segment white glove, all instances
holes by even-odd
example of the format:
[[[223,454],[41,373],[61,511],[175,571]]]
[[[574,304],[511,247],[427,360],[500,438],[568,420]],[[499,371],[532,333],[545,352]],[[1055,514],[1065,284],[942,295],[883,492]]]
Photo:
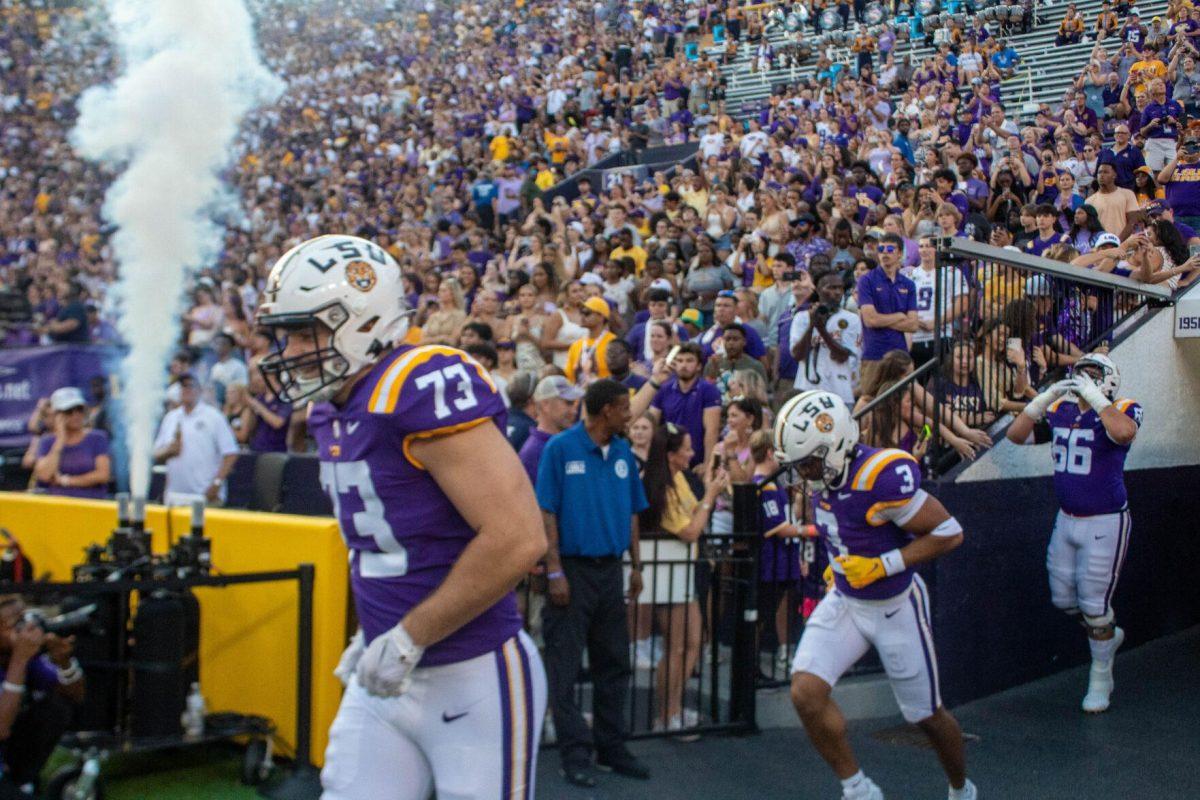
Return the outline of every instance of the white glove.
[[[365,648],[364,632],[359,627],[341,656],[333,673],[344,686],[348,686],[350,678],[353,674]]]
[[[366,649],[358,661],[356,672],[358,682],[372,695],[383,697],[395,697],[401,695],[409,686],[411,673],[423,655],[424,649],[415,644],[399,622],[395,627],[375,638]]]
[[[1075,382],[1071,380],[1063,380],[1052,385],[1027,403],[1022,413],[1028,416],[1035,422],[1040,421],[1044,416],[1049,406],[1064,394],[1074,389]]]
[[[1098,415],[1106,408],[1111,405],[1111,401],[1105,396],[1099,387],[1091,379],[1081,376],[1073,379],[1072,391],[1081,399],[1094,409]]]

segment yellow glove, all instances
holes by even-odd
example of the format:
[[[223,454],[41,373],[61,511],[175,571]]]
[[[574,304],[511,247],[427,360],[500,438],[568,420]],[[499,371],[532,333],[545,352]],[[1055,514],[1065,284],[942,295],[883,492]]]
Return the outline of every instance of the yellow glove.
[[[835,559],[842,566],[844,575],[851,586],[856,589],[861,589],[887,576],[882,559],[878,557],[869,558],[852,555],[839,556]]]
[[[835,587],[835,582],[834,573],[831,565],[827,565],[822,576],[825,583],[827,592],[833,591]]]

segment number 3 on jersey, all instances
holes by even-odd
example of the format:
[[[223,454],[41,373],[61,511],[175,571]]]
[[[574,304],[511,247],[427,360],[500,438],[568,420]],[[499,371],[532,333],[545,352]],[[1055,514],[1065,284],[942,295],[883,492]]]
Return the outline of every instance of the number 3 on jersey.
[[[476,406],[478,402],[471,384],[471,380],[463,363],[458,362],[439,370],[427,373],[417,378],[415,384],[417,389],[424,390],[432,386],[434,391],[434,401],[435,415],[439,420],[450,416],[452,411],[446,401],[447,384],[452,384],[457,396],[452,398],[455,408],[461,412]]]

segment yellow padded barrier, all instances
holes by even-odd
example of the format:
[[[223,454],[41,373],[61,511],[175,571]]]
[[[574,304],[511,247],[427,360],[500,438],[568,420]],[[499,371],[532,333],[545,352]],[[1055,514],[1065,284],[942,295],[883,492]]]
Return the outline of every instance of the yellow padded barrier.
[[[261,714],[275,721],[280,739],[290,751],[295,745],[296,659],[298,616],[298,581],[196,589],[201,606],[201,685],[210,710]],[[334,519],[214,509],[206,513],[205,533],[212,541],[212,564],[225,574],[295,569],[301,563],[315,564],[313,630],[312,763],[321,765],[329,731],[341,696],[342,687],[332,673],[346,641],[348,570],[347,555]],[[71,568],[82,561],[85,546],[106,540],[116,524],[116,503],[0,492],[0,525],[17,537],[39,576],[49,573],[54,580],[70,580]],[[168,546],[168,510],[161,506],[148,506],[146,526],[153,532],[153,551],[163,554]],[[188,533],[190,510],[176,507],[170,511],[170,531],[175,538]]]

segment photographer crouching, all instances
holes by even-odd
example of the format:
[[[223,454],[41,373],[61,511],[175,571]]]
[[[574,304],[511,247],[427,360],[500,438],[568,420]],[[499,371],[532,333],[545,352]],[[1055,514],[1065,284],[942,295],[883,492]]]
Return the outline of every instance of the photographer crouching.
[[[85,683],[82,671],[72,655],[74,636],[62,638],[46,631],[35,621],[25,619],[25,604],[18,595],[0,595],[0,669],[4,676],[0,698],[0,800],[14,800],[31,796],[41,770],[70,723],[73,705],[82,704],[85,692]]]

